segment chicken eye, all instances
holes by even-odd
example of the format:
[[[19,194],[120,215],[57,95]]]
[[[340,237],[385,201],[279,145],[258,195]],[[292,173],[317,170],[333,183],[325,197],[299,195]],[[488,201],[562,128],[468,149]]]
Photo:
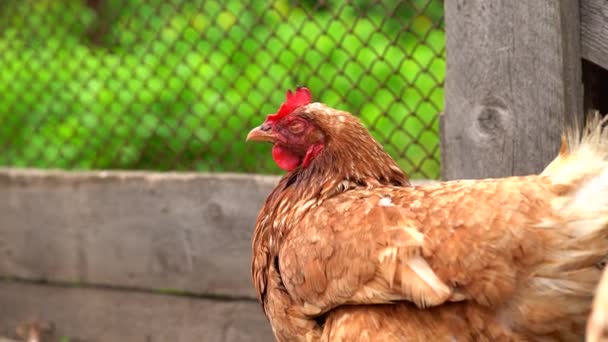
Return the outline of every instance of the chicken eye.
[[[289,126],[289,131],[293,134],[299,134],[303,132],[305,127],[304,128],[304,123],[300,121],[293,121]]]

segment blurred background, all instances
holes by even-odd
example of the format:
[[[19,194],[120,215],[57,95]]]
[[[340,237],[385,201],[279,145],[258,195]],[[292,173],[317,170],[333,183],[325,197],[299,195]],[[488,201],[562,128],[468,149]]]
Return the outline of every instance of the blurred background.
[[[383,1],[361,0],[256,1],[149,0],[1,0],[0,8],[0,166],[68,169],[73,170],[103,169],[186,170],[219,172],[280,173],[271,159],[268,146],[244,143],[245,134],[281,105],[286,90],[304,84],[312,90],[314,100],[357,114],[404,170],[414,178],[438,179],[440,175],[438,116],[443,107],[443,85],[445,69],[445,44],[442,0]]]

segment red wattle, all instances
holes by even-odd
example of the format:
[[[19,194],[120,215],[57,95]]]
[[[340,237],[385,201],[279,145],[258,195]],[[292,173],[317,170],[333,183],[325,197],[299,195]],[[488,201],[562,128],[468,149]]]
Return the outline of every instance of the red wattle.
[[[295,155],[285,148],[279,145],[274,145],[272,149],[272,155],[273,159],[278,166],[282,169],[286,171],[291,171],[297,168],[301,163],[301,158]]]

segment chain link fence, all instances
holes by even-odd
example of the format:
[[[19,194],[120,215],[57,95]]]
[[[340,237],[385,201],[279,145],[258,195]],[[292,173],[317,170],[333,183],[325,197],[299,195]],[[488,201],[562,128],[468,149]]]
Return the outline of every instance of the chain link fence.
[[[285,90],[304,84],[312,90],[314,100],[357,114],[404,170],[414,178],[439,178],[438,115],[442,109],[445,56],[443,5],[441,0],[380,1],[366,0],[251,1],[157,0],[1,0],[0,5],[0,166],[78,169],[134,169],[224,171],[272,173],[280,172],[270,158],[270,146],[244,143],[245,134],[282,104]]]

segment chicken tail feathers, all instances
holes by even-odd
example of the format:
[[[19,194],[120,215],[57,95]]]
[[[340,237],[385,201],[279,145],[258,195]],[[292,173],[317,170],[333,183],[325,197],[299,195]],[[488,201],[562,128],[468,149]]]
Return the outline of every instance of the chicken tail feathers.
[[[571,185],[575,185],[591,177],[603,174],[605,175],[608,168],[608,126],[608,116],[602,118],[598,112],[594,112],[590,116],[582,132],[578,127],[569,128],[562,137],[562,144],[559,154],[545,169],[541,175],[547,176],[551,178],[554,184],[558,184],[566,186]]]
[[[519,312],[522,321],[530,323],[528,317],[536,317],[541,324],[528,324],[528,328],[536,334],[547,333],[539,327],[559,329],[568,322],[573,323],[584,329],[586,316],[590,310],[590,304],[602,274],[602,268],[608,258],[608,126],[608,117],[603,119],[596,113],[589,118],[583,130],[574,129],[567,131],[562,140],[562,147],[559,154],[541,174],[548,178],[558,195],[551,203],[555,216],[546,218],[537,225],[537,229],[546,230],[552,238],[547,248],[545,260],[533,271],[531,280],[527,288],[517,295],[509,313]],[[575,322],[568,321],[565,317],[575,317],[580,318]]]
[[[552,201],[553,210],[559,217],[559,222],[552,222],[551,218],[540,224],[540,228],[557,229],[562,237],[556,240],[557,246],[552,247],[551,261],[545,264],[545,270],[539,270],[547,276],[560,273],[565,276],[567,272],[581,273],[584,268],[604,261],[608,255],[608,127],[608,117],[602,119],[598,113],[591,116],[582,134],[577,130],[570,130],[566,136],[567,147],[562,146],[559,156],[544,170],[543,175],[549,177],[561,195]],[[571,292],[575,289],[564,284],[555,288]],[[597,282],[592,275],[590,279],[593,287]]]

